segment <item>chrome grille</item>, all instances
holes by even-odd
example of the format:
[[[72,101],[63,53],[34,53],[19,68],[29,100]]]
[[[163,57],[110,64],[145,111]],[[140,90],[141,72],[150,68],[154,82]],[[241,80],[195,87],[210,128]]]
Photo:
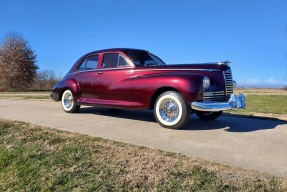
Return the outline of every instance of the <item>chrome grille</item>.
[[[229,99],[231,94],[233,94],[233,82],[231,69],[227,69],[229,70],[224,71],[224,74],[226,86],[226,93],[227,99]]]
[[[225,91],[205,92],[203,94],[203,100],[206,101],[225,101],[230,99],[230,95],[233,94],[233,81],[231,69],[227,69],[229,70],[224,71],[225,87]]]
[[[204,92],[203,96],[203,100],[206,101],[224,101],[225,99],[225,92],[223,91],[217,91],[215,92]]]

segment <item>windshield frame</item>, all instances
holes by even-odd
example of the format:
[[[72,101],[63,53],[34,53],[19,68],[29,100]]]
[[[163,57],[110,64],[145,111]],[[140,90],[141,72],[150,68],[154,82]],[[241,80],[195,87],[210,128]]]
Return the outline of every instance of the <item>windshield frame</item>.
[[[166,65],[166,63],[161,59],[157,56],[149,52],[148,53],[152,58],[158,65]]]

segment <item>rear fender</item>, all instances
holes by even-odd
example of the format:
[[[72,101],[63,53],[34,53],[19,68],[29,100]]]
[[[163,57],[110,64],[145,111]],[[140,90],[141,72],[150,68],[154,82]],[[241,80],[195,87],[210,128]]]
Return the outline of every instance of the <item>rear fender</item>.
[[[64,93],[65,90],[70,90],[72,92],[74,99],[74,101],[76,101],[80,98],[81,94],[80,92],[79,85],[76,80],[70,79],[66,79],[68,80],[64,80],[56,84],[53,88],[52,92],[53,100],[58,101],[60,101],[63,93]]]

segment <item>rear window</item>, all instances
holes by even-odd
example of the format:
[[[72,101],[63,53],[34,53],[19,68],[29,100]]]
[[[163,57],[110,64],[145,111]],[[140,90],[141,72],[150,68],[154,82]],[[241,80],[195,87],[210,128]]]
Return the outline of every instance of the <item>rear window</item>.
[[[92,55],[94,56],[87,57],[80,65],[78,69],[79,71],[90,70],[96,69],[98,65],[98,55]]]

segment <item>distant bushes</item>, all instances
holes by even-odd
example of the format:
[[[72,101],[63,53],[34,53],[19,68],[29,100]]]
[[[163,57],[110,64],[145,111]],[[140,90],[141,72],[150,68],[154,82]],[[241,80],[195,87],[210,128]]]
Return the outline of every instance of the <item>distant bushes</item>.
[[[43,71],[38,71],[36,75],[35,81],[31,88],[34,91],[51,91],[53,87],[56,83],[62,79],[62,77],[60,76],[56,76],[54,72],[55,71],[49,70],[41,70]]]

